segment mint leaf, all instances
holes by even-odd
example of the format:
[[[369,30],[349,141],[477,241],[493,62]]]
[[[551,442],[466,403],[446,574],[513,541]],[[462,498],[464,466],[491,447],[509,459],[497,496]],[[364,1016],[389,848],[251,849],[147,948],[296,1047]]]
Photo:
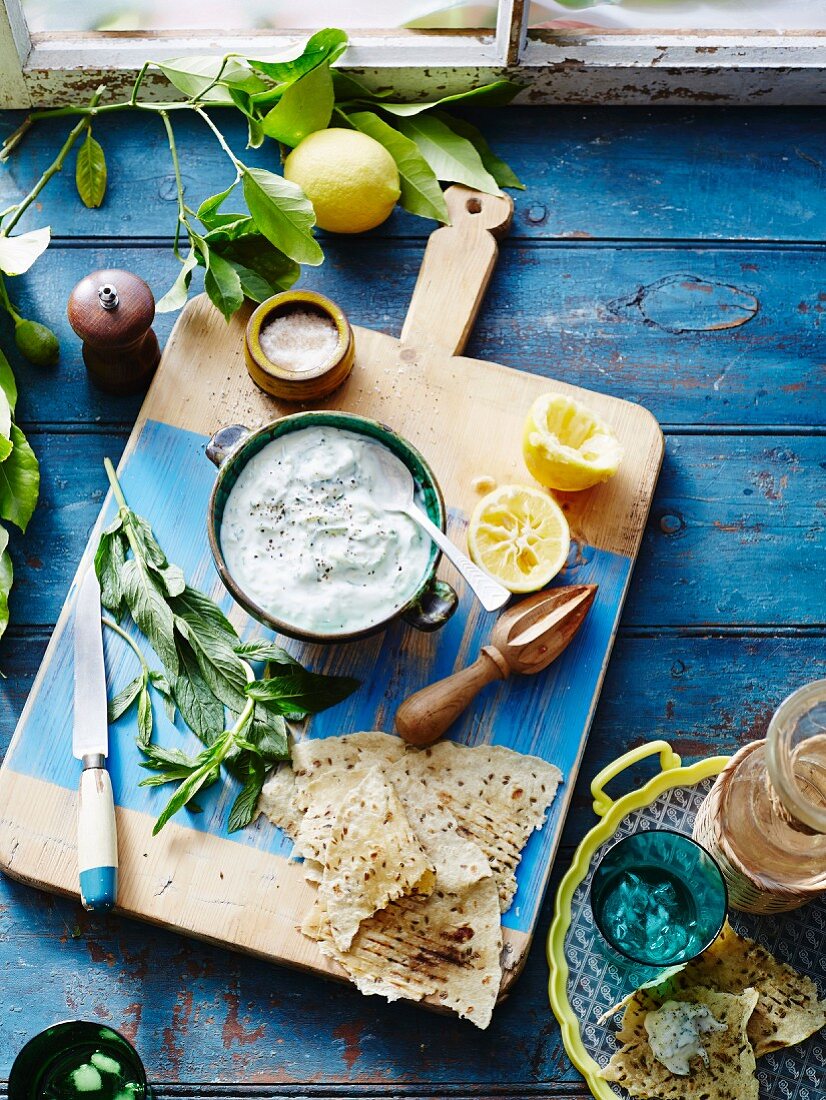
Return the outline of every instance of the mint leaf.
[[[264,134],[291,147],[298,145],[308,134],[326,128],[330,121],[334,103],[333,85],[329,65],[325,62],[311,70],[287,88],[278,102],[263,118],[261,125]]]
[[[142,748],[150,745],[153,727],[153,715],[150,695],[145,685],[144,685],[138,697],[138,706],[137,710],[138,726],[138,734],[137,739],[138,743]]]
[[[87,208],[99,208],[105,196],[107,183],[107,168],[104,151],[101,146],[92,136],[91,129],[89,129],[85,140],[77,151],[75,179],[79,196]]]
[[[102,532],[95,556],[94,564],[101,590],[101,601],[104,607],[120,619],[123,611],[124,595],[121,580],[121,573],[126,560],[127,539],[121,530]]]
[[[273,173],[258,168],[245,168],[243,175],[243,190],[250,212],[260,231],[274,246],[296,262],[317,265],[323,261],[323,252],[311,232],[315,219],[315,215],[311,204],[298,186]]]
[[[124,597],[135,623],[149,641],[166,668],[174,674],[178,672],[178,658],[174,634],[174,619],[158,579],[143,561],[133,558],[126,561],[121,570],[121,580]]]
[[[244,642],[235,646],[235,653],[240,657],[248,661],[270,662],[280,665],[285,665],[301,667],[298,661],[293,657],[282,647],[275,643],[262,640],[248,642]]]
[[[144,675],[142,671],[114,697],[108,704],[108,723],[114,723],[127,711],[144,688]]]
[[[239,276],[235,269],[213,250],[210,254],[209,264],[204,279],[204,287],[210,299],[228,322],[243,303],[244,295]]]
[[[504,187],[525,190],[525,186],[519,179],[507,163],[495,154],[478,128],[463,119],[456,118],[444,112],[439,111],[433,115],[456,133],[470,141],[476,149],[484,166],[500,187]]]
[[[254,681],[246,686],[246,694],[276,714],[287,716],[301,716],[317,713],[338,704],[354,692],[360,684],[358,680],[348,677],[327,676],[310,672],[300,668],[292,672],[261,681]]]
[[[233,650],[239,641],[237,632],[215,601],[188,584],[183,593],[169,600],[172,611],[189,625],[199,624],[202,631],[208,629],[214,637],[223,639]]]
[[[230,812],[228,824],[228,831],[233,832],[245,827],[251,822],[256,815],[258,801],[264,784],[265,774],[265,766],[261,757],[251,752],[245,758],[247,775],[244,785],[234,802]]]
[[[10,440],[12,444],[12,451],[0,465],[0,519],[10,520],[24,532],[33,513],[38,499],[40,479],[38,461],[22,430],[15,424],[10,425]]]
[[[357,129],[373,138],[385,147],[393,158],[399,171],[401,192],[400,201],[403,208],[414,214],[446,223],[450,220],[444,196],[435,174],[414,142],[387,123],[374,113],[365,111],[352,113],[346,117]]]
[[[224,724],[224,707],[214,695],[203,677],[197,659],[188,642],[178,639],[178,657],[180,665],[180,673],[173,683],[173,697],[183,719],[189,728],[206,744],[211,744],[222,731]]]
[[[497,183],[483,165],[479,154],[471,142],[455,132],[438,119],[428,115],[398,120],[398,129],[416,144],[438,179],[461,183],[486,193],[501,194]]]

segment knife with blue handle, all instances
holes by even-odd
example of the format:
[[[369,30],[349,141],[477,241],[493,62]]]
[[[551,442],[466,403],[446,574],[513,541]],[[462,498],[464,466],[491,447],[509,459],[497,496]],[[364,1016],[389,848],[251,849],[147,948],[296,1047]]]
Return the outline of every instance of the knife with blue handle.
[[[116,826],[112,785],[106,766],[108,751],[108,724],[106,682],[102,636],[100,590],[94,567],[90,567],[81,582],[75,604],[73,755],[82,762],[78,803],[77,842],[81,901],[85,909],[92,911],[108,911],[116,902],[118,863]]]

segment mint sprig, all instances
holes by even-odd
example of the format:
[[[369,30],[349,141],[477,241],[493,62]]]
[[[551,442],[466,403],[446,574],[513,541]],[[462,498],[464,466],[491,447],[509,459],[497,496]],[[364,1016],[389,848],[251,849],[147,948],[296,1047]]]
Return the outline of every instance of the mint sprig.
[[[103,621],[132,647],[140,663],[140,673],[116,694],[109,704],[109,720],[115,721],[136,706],[138,728],[137,743],[143,755],[142,766],[154,773],[141,782],[142,786],[178,785],[155,825],[154,834],[185,805],[192,808],[195,794],[218,781],[224,768],[243,783],[229,814],[230,832],[247,826],[253,819],[267,768],[290,757],[287,718],[296,719],[320,712],[344,700],[360,685],[356,679],[310,673],[282,647],[266,640],[242,642],[232,624],[212,599],[186,583],[182,570],[168,561],[148,522],[129,507],[110,460],[104,465],[119,508],[117,517],[102,533],[94,561],[104,606],[119,620],[127,615],[147,639],[162,664],[162,670],[151,670],[142,652],[118,622]],[[153,743],[152,690],[160,696],[172,722],[177,713],[205,746],[196,757]],[[250,662],[266,662],[268,676],[257,680]]]

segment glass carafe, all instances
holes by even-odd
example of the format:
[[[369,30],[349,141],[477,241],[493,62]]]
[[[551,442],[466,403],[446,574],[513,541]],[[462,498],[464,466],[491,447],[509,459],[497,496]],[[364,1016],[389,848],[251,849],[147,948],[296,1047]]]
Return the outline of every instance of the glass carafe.
[[[773,716],[765,740],[748,744],[732,757],[699,810],[693,835],[717,860],[726,879],[732,907],[755,913],[779,912],[799,907],[826,890],[826,680],[819,680],[796,691],[784,701]]]

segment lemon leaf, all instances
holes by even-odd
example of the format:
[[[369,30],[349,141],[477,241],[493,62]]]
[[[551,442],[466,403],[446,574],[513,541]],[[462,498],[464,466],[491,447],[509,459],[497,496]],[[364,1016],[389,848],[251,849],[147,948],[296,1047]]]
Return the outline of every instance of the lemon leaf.
[[[245,167],[243,174],[243,190],[250,212],[262,234],[277,248],[296,262],[315,266],[323,262],[323,252],[311,232],[315,217],[312,205],[298,186],[275,174],[262,169]]]
[[[3,462],[10,455],[12,450],[11,435],[11,407],[7,397],[4,391],[0,388],[0,462]]]
[[[243,303],[244,294],[238,274],[232,266],[214,251],[210,253],[209,263],[204,280],[204,287],[210,299],[228,321]]]
[[[328,127],[334,103],[333,85],[329,65],[325,62],[312,69],[285,90],[280,100],[267,114],[260,124],[264,134],[291,147],[298,145],[308,134]]]
[[[11,237],[0,234],[0,270],[9,275],[17,275],[25,273],[48,246],[50,239],[50,227],[46,227]]]
[[[325,28],[312,35],[307,41],[301,54],[294,59],[281,61],[248,59],[249,66],[279,83],[292,82],[300,78],[317,66],[324,62],[331,64],[342,54],[347,45],[348,37],[344,31],[336,28]]]
[[[107,181],[107,168],[104,151],[99,143],[93,138],[90,130],[77,153],[75,179],[79,196],[87,208],[96,208],[101,205],[105,196]]]
[[[473,106],[490,106],[507,104],[521,90],[521,86],[511,81],[503,79],[475,88],[445,96],[435,101],[413,103],[381,102],[381,108],[400,117],[411,117],[448,103],[471,102]]]
[[[191,248],[183,263],[176,279],[172,286],[157,303],[155,309],[156,313],[162,313],[174,311],[181,308],[187,300],[193,270],[196,266],[197,260],[195,249]]]
[[[156,65],[176,88],[189,98],[203,98],[204,102],[232,105],[233,100],[226,86],[231,84],[252,94],[266,89],[266,84],[241,61],[231,58],[224,66],[222,57],[214,55],[174,58]],[[221,71],[220,83],[205,91]]]
[[[13,567],[7,548],[9,537],[7,531],[0,524],[0,638],[4,633],[9,621],[8,597],[13,583]]]
[[[439,111],[435,116],[456,133],[470,141],[476,149],[485,168],[493,177],[499,186],[525,190],[525,186],[519,179],[509,165],[492,150],[480,130],[466,120],[453,117],[445,112]]]
[[[0,518],[11,521],[24,532],[32,515],[38,499],[40,478],[38,461],[24,434],[16,424],[12,424],[10,436],[13,447],[11,454],[0,465]]]
[[[13,414],[17,399],[17,389],[15,379],[10,365],[4,353],[0,349],[0,390],[3,392]]]
[[[486,193],[499,195],[501,192],[495,180],[485,168],[477,151],[471,142],[455,132],[438,119],[427,115],[419,117],[398,120],[398,129],[418,146],[421,153],[439,180],[461,183]]]
[[[414,142],[387,123],[373,112],[363,111],[347,115],[348,120],[359,130],[383,145],[393,158],[399,171],[401,192],[400,201],[402,207],[411,213],[447,224],[450,220],[444,196],[435,174]]]

